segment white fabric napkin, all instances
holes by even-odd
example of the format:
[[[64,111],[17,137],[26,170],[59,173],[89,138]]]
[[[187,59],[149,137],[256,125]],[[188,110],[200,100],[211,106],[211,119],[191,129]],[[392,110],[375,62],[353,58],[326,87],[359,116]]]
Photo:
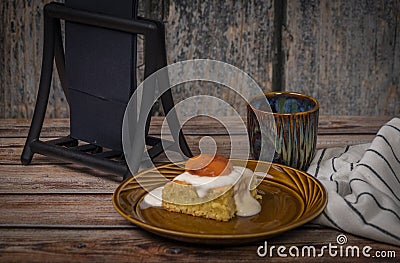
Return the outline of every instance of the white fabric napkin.
[[[328,196],[327,206],[321,215],[312,222],[335,228],[341,231],[392,244],[400,245],[400,118],[394,118],[382,127],[377,134],[372,143],[336,148],[321,149],[317,153],[307,172],[320,180],[327,190]]]

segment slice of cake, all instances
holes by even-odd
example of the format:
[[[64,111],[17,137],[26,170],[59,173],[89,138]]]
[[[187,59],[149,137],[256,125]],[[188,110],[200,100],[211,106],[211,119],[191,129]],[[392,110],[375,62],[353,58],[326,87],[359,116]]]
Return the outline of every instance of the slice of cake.
[[[253,172],[245,167],[232,166],[228,159],[218,155],[201,154],[188,160],[185,166],[185,172],[177,176],[173,181],[166,184],[162,192],[162,207],[171,212],[178,212],[195,216],[218,220],[219,221],[228,221],[236,215],[243,216],[250,216],[259,213],[261,209],[261,204],[255,199],[261,197],[257,195],[256,190],[249,191],[250,185],[253,181]]]

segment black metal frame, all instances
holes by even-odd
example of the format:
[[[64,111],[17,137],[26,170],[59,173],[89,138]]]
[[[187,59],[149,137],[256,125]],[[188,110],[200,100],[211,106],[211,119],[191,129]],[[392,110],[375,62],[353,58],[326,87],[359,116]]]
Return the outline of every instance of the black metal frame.
[[[61,19],[69,21],[129,33],[145,35],[145,78],[167,65],[165,43],[165,31],[164,26],[161,22],[142,18],[135,20],[124,19],[106,15],[69,8],[59,3],[49,3],[44,8],[44,37],[42,67],[38,93],[35,109],[28,136],[21,157],[22,163],[26,165],[30,163],[34,153],[37,153],[77,163],[123,176],[124,179],[131,175],[122,153],[114,150],[106,151],[100,146],[88,144],[78,146],[78,140],[68,136],[54,140],[44,142],[39,139],[47,107],[53,71],[53,60],[55,60],[62,87],[68,101],[68,91],[65,81],[65,58],[61,32]],[[177,130],[179,126],[176,115],[173,110],[174,105],[171,90],[167,90],[161,97],[162,106],[166,115],[171,111],[173,118],[169,119],[169,126],[173,134],[178,134],[174,140],[186,156],[193,156],[181,131]],[[148,116],[145,129],[146,145],[154,146],[148,151],[150,157],[154,158],[164,151],[160,138],[148,136],[151,116]]]

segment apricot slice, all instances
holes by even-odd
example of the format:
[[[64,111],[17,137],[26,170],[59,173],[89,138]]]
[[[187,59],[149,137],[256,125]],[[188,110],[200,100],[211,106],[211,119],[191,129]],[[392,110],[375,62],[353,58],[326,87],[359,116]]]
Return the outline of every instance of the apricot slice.
[[[201,154],[191,158],[186,162],[185,169],[188,172],[194,175],[203,176],[213,177],[221,175],[227,175],[232,172],[233,168],[231,164],[228,159],[222,156],[218,155],[205,154]]]

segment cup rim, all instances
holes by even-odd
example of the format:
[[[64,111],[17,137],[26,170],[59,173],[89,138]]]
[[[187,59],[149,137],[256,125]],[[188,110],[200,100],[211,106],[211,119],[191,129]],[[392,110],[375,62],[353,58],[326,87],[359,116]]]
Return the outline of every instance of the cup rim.
[[[292,115],[297,115],[310,114],[319,110],[319,104],[317,100],[315,98],[305,94],[301,93],[286,91],[271,91],[261,94],[263,95],[258,95],[253,97],[246,103],[248,108],[250,107],[253,111],[255,111],[266,114],[270,114],[278,116],[279,115],[289,116]],[[293,95],[297,97],[300,97],[308,99],[314,102],[316,104],[315,105],[311,110],[292,113],[278,113],[270,112],[258,109],[252,106],[251,103],[253,101],[257,98],[262,97],[267,97],[267,95],[275,95],[273,96],[280,95]]]

